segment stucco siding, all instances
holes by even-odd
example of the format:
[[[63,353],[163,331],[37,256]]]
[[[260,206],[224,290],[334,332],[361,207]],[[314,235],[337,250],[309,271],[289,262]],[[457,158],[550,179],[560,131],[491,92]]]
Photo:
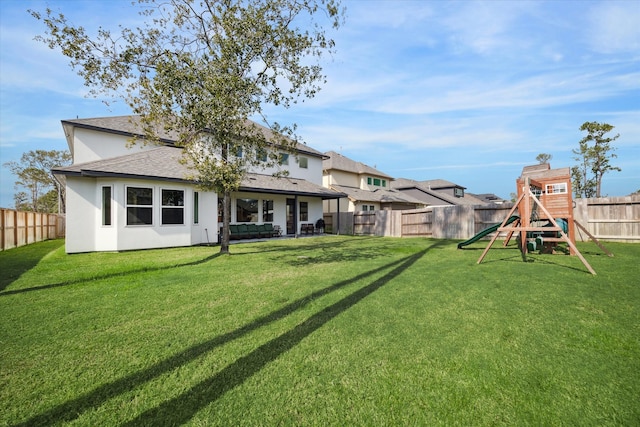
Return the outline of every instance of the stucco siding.
[[[95,250],[95,241],[96,215],[97,207],[95,204],[95,180],[91,179],[77,179],[69,176],[67,180],[66,199],[66,206],[67,210],[66,219],[67,224],[72,224],[72,226],[68,226],[66,230],[65,249],[67,253],[89,252]]]
[[[349,172],[337,170],[331,170],[330,172],[329,185],[338,185],[350,187],[360,187],[360,182],[357,174],[354,174]]]
[[[67,253],[98,251],[118,251],[167,247],[187,246],[217,241],[217,194],[199,191],[199,207],[198,224],[194,224],[194,186],[143,180],[115,179],[94,179],[69,177],[67,185],[67,222],[74,225],[67,228],[66,249]],[[152,190],[151,225],[127,225],[127,191],[128,187],[147,188]],[[184,195],[183,224],[162,224],[162,189],[182,191]],[[103,187],[110,187],[111,195],[110,224],[103,224]]]
[[[78,128],[74,128],[74,135],[73,162],[75,164],[88,162],[111,158],[157,147],[157,145],[150,144],[146,145],[138,143],[130,147],[127,146],[128,140],[126,136],[88,129]]]

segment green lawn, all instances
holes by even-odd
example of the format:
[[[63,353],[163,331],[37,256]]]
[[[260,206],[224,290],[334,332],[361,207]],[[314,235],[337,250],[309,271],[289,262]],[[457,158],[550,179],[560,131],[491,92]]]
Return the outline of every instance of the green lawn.
[[[230,256],[217,256],[218,248],[197,247],[133,252],[65,255],[62,241],[50,241],[0,252],[0,425],[216,425],[220,426],[325,425],[640,425],[640,244],[605,244],[616,256],[610,259],[592,242],[577,246],[599,275],[591,276],[578,258],[565,255],[533,255],[524,263],[517,249],[494,245],[482,264],[475,264],[487,242],[480,242],[458,251],[454,240],[327,236],[234,245]]]

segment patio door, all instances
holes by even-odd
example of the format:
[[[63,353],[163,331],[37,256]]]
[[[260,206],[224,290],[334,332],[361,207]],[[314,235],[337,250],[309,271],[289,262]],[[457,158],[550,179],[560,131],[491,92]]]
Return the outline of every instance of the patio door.
[[[286,198],[286,234],[291,235],[296,233],[296,199],[292,199]]]

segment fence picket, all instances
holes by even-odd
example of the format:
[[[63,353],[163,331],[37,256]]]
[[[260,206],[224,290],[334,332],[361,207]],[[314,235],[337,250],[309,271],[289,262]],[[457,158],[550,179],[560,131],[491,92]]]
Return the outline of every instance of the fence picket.
[[[45,240],[57,238],[61,238],[65,236],[65,216],[60,214],[40,213],[18,211],[11,209],[0,208],[0,250],[5,250]]]

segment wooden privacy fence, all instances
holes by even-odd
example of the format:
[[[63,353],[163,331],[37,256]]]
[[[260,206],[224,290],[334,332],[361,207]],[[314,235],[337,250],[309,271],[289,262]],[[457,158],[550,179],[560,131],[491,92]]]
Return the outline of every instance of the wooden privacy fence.
[[[618,241],[632,243],[640,243],[640,195],[632,195],[634,196],[581,199],[574,199],[574,219],[582,225],[595,237],[599,240],[610,241]],[[588,236],[576,228],[576,240],[588,240]]]
[[[5,250],[45,240],[65,237],[65,216],[58,214],[54,214],[31,212],[18,211],[9,209],[0,208],[0,250]]]
[[[427,237],[453,239],[467,239],[487,228],[503,221],[513,206],[513,202],[497,205],[467,206],[436,206],[413,210],[395,211],[383,210],[340,213],[340,234],[367,235],[394,237]],[[640,195],[625,197],[590,199],[575,199],[574,218],[599,240],[608,241],[640,242]],[[324,213],[327,232],[336,234],[337,230],[337,214]],[[590,238],[576,227],[576,239],[585,241]],[[492,234],[484,238],[490,239]]]

